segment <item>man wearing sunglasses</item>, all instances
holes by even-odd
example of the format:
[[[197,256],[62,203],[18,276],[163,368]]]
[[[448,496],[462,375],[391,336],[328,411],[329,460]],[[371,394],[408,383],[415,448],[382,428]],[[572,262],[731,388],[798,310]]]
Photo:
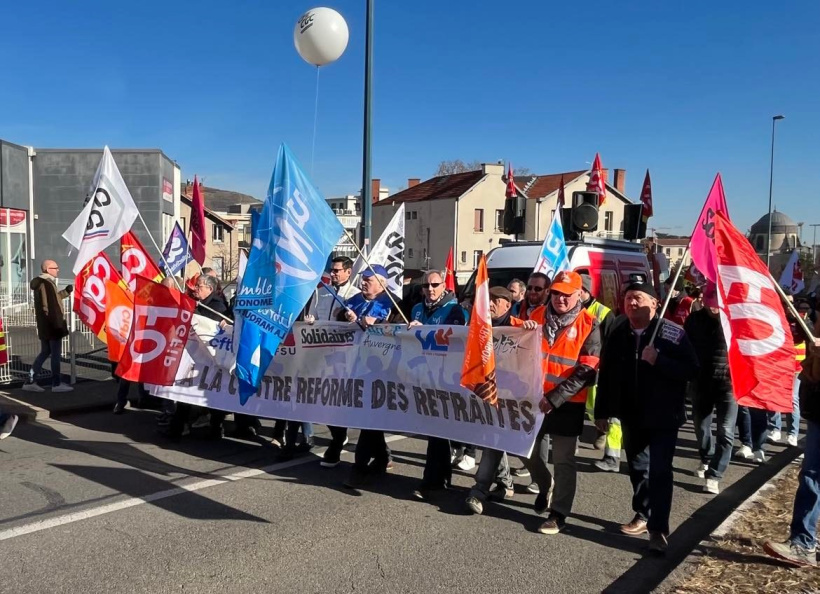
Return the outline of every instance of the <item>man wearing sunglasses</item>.
[[[425,325],[467,325],[469,316],[465,309],[459,305],[456,295],[452,291],[447,291],[444,283],[445,273],[437,270],[431,270],[424,273],[422,281],[423,301],[415,305],[411,313],[410,327]],[[450,485],[452,477],[452,450],[450,441],[445,439],[429,437],[425,465],[422,482],[419,488],[412,493],[416,499],[428,500],[432,492],[442,491]]]
[[[534,272],[529,277],[524,298],[517,311],[513,314],[525,321],[531,319],[539,322],[543,321],[544,308],[547,300],[550,283],[548,278],[544,273]]]
[[[346,256],[339,256],[332,259],[330,270],[330,288],[344,301],[357,295],[360,291],[353,283],[351,276],[353,264],[353,260]],[[338,310],[338,305],[332,294],[323,286],[318,288],[307,308],[309,314],[305,316],[305,321],[311,323],[316,320],[325,321],[335,319],[334,312]]]

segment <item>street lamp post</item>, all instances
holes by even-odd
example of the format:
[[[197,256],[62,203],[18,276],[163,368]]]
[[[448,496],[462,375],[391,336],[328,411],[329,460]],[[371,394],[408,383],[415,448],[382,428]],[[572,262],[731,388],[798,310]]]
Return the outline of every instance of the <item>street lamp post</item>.
[[[775,138],[775,125],[778,120],[784,119],[784,115],[776,115],[772,117],[771,157],[770,166],[770,182],[768,208],[768,227],[766,253],[766,259],[767,269],[770,265],[771,245],[772,221],[772,200],[773,178],[773,167]]]
[[[374,0],[366,0],[366,34],[365,57],[364,102],[363,160],[362,185],[362,229],[361,238],[362,250],[369,246],[371,234],[372,214],[371,129],[372,70],[373,46],[373,34]]]

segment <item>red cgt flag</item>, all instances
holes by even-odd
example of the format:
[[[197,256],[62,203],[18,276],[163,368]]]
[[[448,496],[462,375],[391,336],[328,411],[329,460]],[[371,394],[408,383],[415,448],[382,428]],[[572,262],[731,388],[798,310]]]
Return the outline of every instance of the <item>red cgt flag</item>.
[[[716,212],[713,218],[715,245],[717,260],[717,283],[723,329],[728,347],[729,364],[734,393],[739,405],[779,412],[792,412],[792,380],[794,372],[794,344],[783,306],[773,280],[766,267],[749,242],[722,213]]]
[[[587,187],[587,191],[593,191],[598,193],[599,197],[599,206],[603,205],[606,200],[606,194],[605,177],[599,153],[596,154],[590,174],[590,178]]]
[[[647,223],[649,218],[654,215],[650,175],[648,168],[647,170],[641,194],[642,212],[643,222]]]
[[[107,343],[106,327],[107,280],[123,285],[122,278],[112,263],[104,252],[100,252],[97,256],[85,264],[75,279],[75,289],[74,310],[82,321],[102,342]]]
[[[510,163],[508,166],[507,180],[506,189],[506,198],[509,199],[516,198],[517,192],[515,185],[513,171]]]
[[[191,253],[195,260],[202,266],[205,261],[206,232],[204,210],[204,198],[196,175],[193,183],[192,206],[190,228],[191,239],[190,244]]]
[[[461,378],[461,385],[475,392],[491,404],[495,404],[497,397],[495,366],[495,355],[493,343],[492,320],[490,311],[489,282],[486,264],[486,256],[482,255],[479,264],[476,279],[476,290],[473,308],[470,318],[469,329]]]
[[[456,292],[454,269],[454,257],[453,248],[451,245],[448,255],[445,267],[446,278],[445,279],[445,288],[449,291]]]
[[[189,335],[192,315],[196,304],[194,300],[175,289],[166,287],[142,277],[137,277],[131,331],[116,371],[117,376],[130,381],[143,382],[159,385],[172,385],[182,357],[183,349]]]
[[[136,281],[137,276],[141,276],[156,281],[162,280],[163,276],[155,262],[151,258],[135,234],[131,230],[121,238],[121,267],[123,279],[131,292],[135,291]]]

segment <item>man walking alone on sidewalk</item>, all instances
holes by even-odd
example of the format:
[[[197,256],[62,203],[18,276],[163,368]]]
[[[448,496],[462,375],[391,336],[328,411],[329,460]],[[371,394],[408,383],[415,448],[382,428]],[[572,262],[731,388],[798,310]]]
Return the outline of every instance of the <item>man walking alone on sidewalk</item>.
[[[34,382],[46,359],[51,357],[52,392],[73,392],[73,387],[61,383],[60,365],[61,357],[62,339],[69,334],[62,305],[62,301],[70,295],[74,288],[70,284],[63,291],[58,290],[56,283],[59,267],[54,260],[45,260],[41,266],[42,274],[31,281],[30,287],[33,292],[37,331],[41,344],[41,350],[30,369],[29,378],[23,389],[34,392],[41,392],[45,390]]]

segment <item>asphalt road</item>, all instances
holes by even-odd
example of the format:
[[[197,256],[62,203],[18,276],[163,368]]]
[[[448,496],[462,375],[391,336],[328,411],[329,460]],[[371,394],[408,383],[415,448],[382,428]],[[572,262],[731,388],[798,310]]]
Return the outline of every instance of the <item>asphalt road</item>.
[[[468,592],[639,592],[653,590],[730,511],[794,455],[780,447],[770,448],[777,456],[763,467],[733,461],[717,497],[701,494],[701,481],[691,474],[697,463],[691,426],[681,432],[675,467],[675,490],[669,553],[666,560],[643,556],[646,540],[617,534],[617,525],[631,519],[629,477],[597,472],[590,463],[600,456],[588,443],[581,444],[579,488],[569,528],[555,537],[536,533],[540,520],[531,509],[535,496],[524,493],[525,479],[519,479],[520,494],[504,505],[488,504],[482,517],[466,515],[461,506],[471,482],[469,474],[459,474],[455,487],[433,505],[408,498],[421,476],[426,442],[394,435],[395,470],[359,494],[342,487],[352,456],[336,469],[322,469],[313,455],[276,465],[271,445],[228,439],[213,443],[185,437],[178,445],[156,436],[153,411],[132,411],[120,418],[103,412],[77,415],[41,424],[20,425],[14,436],[0,443],[0,593],[28,593],[245,592]],[[327,429],[320,427],[318,442],[323,447]]]

